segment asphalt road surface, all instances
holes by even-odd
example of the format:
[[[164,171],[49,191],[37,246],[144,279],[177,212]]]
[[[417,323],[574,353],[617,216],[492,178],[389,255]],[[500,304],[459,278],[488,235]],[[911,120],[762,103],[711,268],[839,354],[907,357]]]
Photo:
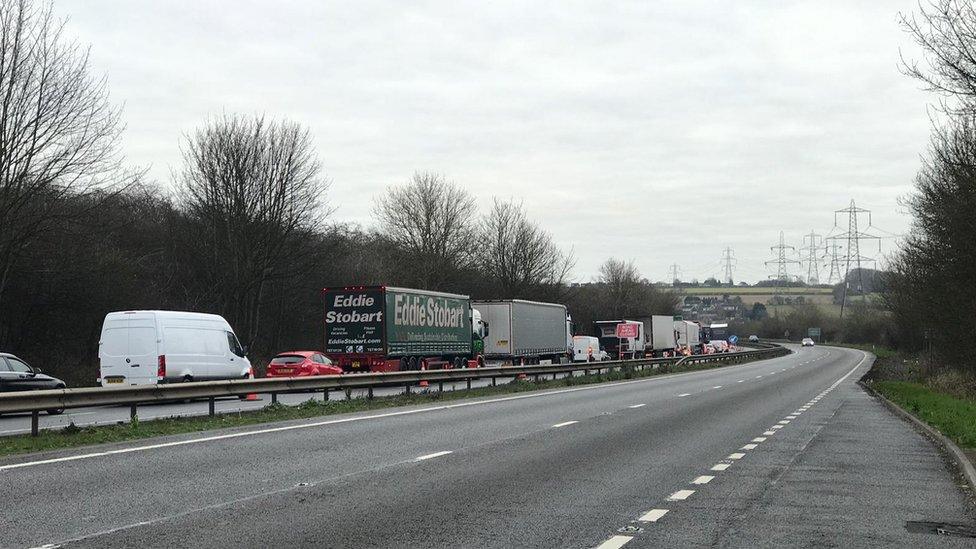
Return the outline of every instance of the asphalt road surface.
[[[974,525],[972,505],[934,446],[854,384],[871,363],[860,351],[820,347],[801,349],[787,357],[693,373],[307,420],[0,460],[0,545],[14,547],[62,546],[67,547],[604,547],[973,547],[976,538],[937,535],[928,522]]]

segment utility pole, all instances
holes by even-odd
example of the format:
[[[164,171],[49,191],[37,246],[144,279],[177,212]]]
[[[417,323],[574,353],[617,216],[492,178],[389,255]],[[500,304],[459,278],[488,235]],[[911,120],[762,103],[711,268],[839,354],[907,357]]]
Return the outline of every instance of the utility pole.
[[[680,266],[677,264],[672,264],[669,268],[669,272],[672,282],[673,286],[677,286],[680,282]]]
[[[807,263],[807,278],[806,282],[811,285],[819,284],[819,259],[817,255],[819,245],[822,243],[822,236],[811,230],[811,233],[803,236],[803,245],[801,248],[801,256],[807,257],[803,261]]]
[[[866,214],[868,219],[867,228],[871,228],[872,224],[870,210],[856,207],[854,200],[851,200],[849,207],[835,211],[835,228],[838,227],[837,218],[838,214],[846,214],[848,218],[848,231],[828,238],[834,241],[846,241],[846,254],[843,260],[844,264],[844,276],[842,281],[844,285],[844,291],[840,316],[843,317],[846,306],[850,284],[849,276],[853,265],[857,272],[857,282],[856,291],[865,299],[862,263],[869,263],[874,264],[875,260],[869,257],[862,256],[860,252],[860,240],[877,240],[880,248],[880,237],[864,232],[859,230],[859,215]]]
[[[730,245],[724,250],[722,259],[724,266],[725,280],[730,287],[734,285],[733,276],[733,272],[737,262],[734,256],[733,250]]]
[[[766,266],[773,265],[777,265],[777,274],[768,277],[786,283],[790,281],[788,270],[789,265],[798,265],[801,263],[797,260],[788,258],[786,252],[788,250],[795,252],[795,247],[791,246],[785,244],[784,234],[781,230],[779,237],[779,245],[771,246],[770,250],[777,253],[777,259],[764,262]]]

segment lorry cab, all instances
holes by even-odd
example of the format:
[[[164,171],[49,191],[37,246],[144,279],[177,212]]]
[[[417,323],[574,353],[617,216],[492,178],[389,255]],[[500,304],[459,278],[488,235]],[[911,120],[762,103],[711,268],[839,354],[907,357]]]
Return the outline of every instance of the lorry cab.
[[[227,321],[218,315],[192,312],[168,311],[125,311],[108,313],[104,319],[99,345],[100,376],[97,381],[103,386],[122,385],[149,385],[179,381],[194,381],[245,378],[251,376],[251,365],[244,350]]]

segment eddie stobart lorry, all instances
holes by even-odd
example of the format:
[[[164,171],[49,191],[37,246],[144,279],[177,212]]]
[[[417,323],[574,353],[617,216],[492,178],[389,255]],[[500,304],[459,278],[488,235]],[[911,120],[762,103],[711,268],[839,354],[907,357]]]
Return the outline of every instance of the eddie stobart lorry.
[[[346,372],[381,372],[444,368],[473,367],[483,363],[485,326],[468,296],[438,292],[382,286],[357,286],[338,289],[327,288],[322,291],[325,304],[325,354]]]

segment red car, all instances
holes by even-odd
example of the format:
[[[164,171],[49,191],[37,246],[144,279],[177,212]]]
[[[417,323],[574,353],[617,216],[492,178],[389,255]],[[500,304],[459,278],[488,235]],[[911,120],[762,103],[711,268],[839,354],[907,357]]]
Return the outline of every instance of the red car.
[[[323,353],[316,351],[289,351],[278,354],[268,365],[266,377],[290,377],[324,375],[338,375],[342,373],[342,369],[331,362]]]

